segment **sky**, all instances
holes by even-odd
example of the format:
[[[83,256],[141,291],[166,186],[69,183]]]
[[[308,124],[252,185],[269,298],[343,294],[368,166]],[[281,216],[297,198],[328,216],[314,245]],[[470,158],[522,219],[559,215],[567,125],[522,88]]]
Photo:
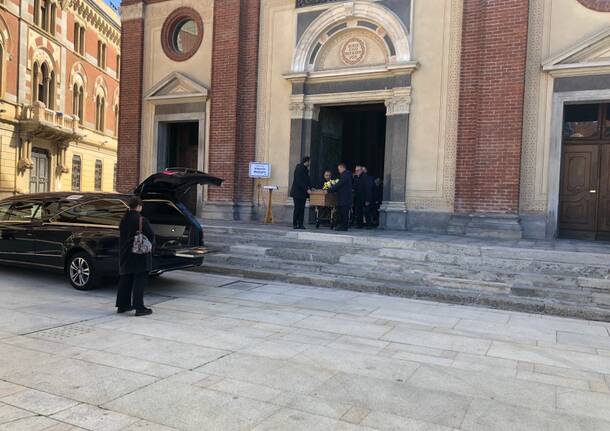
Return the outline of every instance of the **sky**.
[[[113,6],[118,7],[120,6],[120,0],[103,0],[107,3]]]

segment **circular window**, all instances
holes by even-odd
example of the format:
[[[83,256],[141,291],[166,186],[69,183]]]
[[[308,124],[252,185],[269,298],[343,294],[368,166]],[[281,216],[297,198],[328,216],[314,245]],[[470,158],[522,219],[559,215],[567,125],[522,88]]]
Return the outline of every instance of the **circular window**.
[[[176,10],[167,18],[163,26],[162,35],[162,44],[165,54],[171,59],[175,61],[184,61],[192,57],[197,51],[202,43],[203,35],[203,23],[200,16],[194,9],[185,7]]]
[[[610,1],[608,0],[577,0],[586,7],[600,12],[610,12]]]

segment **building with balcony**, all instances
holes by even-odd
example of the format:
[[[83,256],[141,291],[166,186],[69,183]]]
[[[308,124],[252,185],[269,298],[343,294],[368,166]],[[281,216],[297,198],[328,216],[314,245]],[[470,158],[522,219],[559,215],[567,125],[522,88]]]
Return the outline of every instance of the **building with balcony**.
[[[120,65],[120,20],[117,13],[102,0],[0,0],[0,197],[33,192],[60,191],[112,191],[116,189],[118,121]]]

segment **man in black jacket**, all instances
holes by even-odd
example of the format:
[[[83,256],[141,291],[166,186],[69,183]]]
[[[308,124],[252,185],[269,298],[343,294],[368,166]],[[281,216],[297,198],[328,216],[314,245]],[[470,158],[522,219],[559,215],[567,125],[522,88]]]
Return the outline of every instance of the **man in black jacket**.
[[[293,229],[305,229],[304,224],[304,217],[306,201],[311,190],[311,180],[309,175],[310,157],[304,157],[301,163],[297,165],[294,171],[293,180],[290,196],[293,198],[294,205],[293,220]]]
[[[373,194],[375,185],[373,177],[368,173],[366,166],[362,166],[360,179],[361,183],[362,205],[364,215],[365,223],[365,227],[369,228],[373,227],[372,216]]]
[[[120,279],[116,303],[118,313],[124,313],[136,309],[136,316],[150,315],[153,311],[145,307],[143,298],[144,290],[147,284],[148,276],[152,266],[152,254],[136,254],[132,252],[135,235],[141,231],[153,245],[155,235],[148,221],[141,215],[142,201],[139,197],[132,197],[129,202],[129,209],[121,220],[119,228],[120,234],[120,244],[119,267]]]
[[[330,193],[337,193],[337,208],[339,216],[337,231],[347,231],[349,222],[349,210],[352,205],[352,197],[353,177],[351,172],[346,169],[345,163],[340,163],[338,166],[338,171],[340,175],[340,179],[338,183],[331,187],[328,191]]]

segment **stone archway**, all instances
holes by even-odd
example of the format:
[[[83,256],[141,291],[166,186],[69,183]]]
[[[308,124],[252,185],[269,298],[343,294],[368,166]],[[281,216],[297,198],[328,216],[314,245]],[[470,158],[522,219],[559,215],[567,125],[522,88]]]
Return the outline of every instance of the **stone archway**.
[[[358,27],[371,30],[369,23],[376,26],[376,31],[381,31],[381,35],[393,48],[393,52],[388,62],[389,65],[411,62],[411,44],[409,34],[405,26],[397,16],[389,9],[379,4],[367,2],[359,1],[332,7],[311,23],[295,47],[291,69],[293,73],[310,72],[311,59],[331,37],[335,31],[341,31],[336,28],[344,23],[348,24],[353,23],[352,27]]]
[[[406,230],[406,175],[411,93],[411,76],[418,64],[412,60],[410,36],[406,26],[394,12],[379,3],[356,1],[331,7],[311,22],[297,43],[294,51],[291,72],[284,77],[292,83],[292,94],[290,102],[291,124],[290,167],[294,166],[305,154],[310,155],[314,143],[321,132],[320,108],[362,105],[385,104],[386,119],[385,143],[382,152],[383,163],[384,201],[381,217],[383,227]]]

